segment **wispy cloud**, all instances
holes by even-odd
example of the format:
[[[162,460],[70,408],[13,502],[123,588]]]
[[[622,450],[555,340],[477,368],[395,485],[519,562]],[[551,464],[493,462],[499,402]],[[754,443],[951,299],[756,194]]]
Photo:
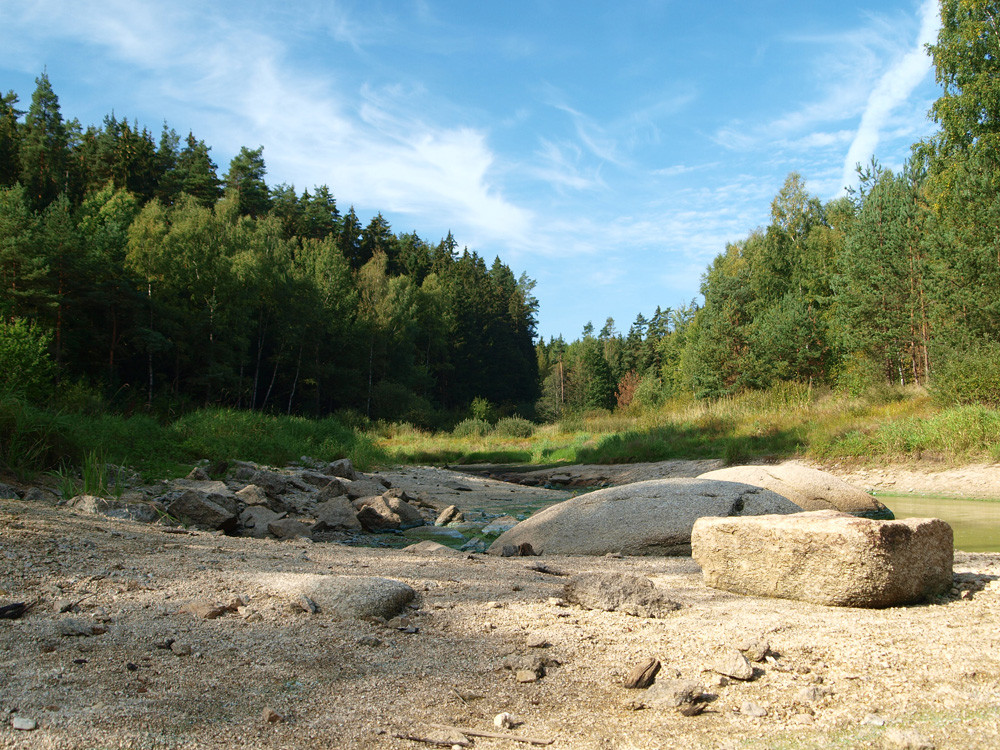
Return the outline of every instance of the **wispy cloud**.
[[[915,45],[885,72],[872,90],[856,134],[845,158],[842,176],[843,187],[854,184],[856,164],[867,162],[875,152],[882,131],[896,107],[906,100],[919,83],[925,78],[931,68],[931,60],[924,46],[933,42],[940,26],[937,0],[925,0],[920,12],[921,20],[920,30]]]

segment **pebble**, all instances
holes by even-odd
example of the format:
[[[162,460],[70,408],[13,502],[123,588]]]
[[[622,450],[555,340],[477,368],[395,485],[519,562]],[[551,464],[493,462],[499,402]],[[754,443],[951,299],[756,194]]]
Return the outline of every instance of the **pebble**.
[[[192,654],[192,649],[190,645],[180,643],[175,641],[170,646],[170,650],[175,654],[179,656],[184,656]]]
[[[516,681],[519,683],[532,683],[537,682],[538,676],[535,671],[526,669],[518,669],[515,674]]]
[[[539,633],[533,633],[528,635],[526,642],[526,646],[529,648],[547,648],[551,646],[551,644],[545,637],[545,636]]]
[[[767,716],[767,710],[752,701],[744,701],[740,708],[740,713],[744,715],[756,718],[762,718]]]
[[[711,668],[714,672],[740,680],[750,680],[753,676],[753,668],[745,656],[736,649],[728,649],[724,656],[719,659]]]
[[[502,730],[507,730],[513,727],[514,723],[510,714],[506,712],[495,715],[493,722],[496,728]]]
[[[37,723],[35,720],[18,716],[15,716],[12,720],[11,724],[13,729],[23,731],[34,731],[37,727]]]
[[[282,721],[284,717],[271,709],[272,708],[265,708],[262,713],[262,718],[268,723],[273,724]]]

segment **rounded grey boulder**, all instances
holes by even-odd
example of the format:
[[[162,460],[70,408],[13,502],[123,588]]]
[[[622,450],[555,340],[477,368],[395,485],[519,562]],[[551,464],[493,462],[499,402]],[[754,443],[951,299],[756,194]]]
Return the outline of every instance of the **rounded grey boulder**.
[[[806,511],[837,510],[861,517],[882,520],[894,519],[893,513],[873,496],[829,473],[794,462],[786,462],[781,464],[764,466],[760,465],[732,466],[702,474],[699,478],[745,483],[769,489],[790,500]]]
[[[670,478],[646,481],[594,491],[545,508],[501,535],[489,548],[490,554],[500,554],[504,546],[528,543],[537,553],[577,555],[601,555],[612,553],[631,555],[690,555],[691,530],[697,519],[706,516],[737,516],[796,513],[802,510],[795,503],[769,490],[746,484],[704,479]]]

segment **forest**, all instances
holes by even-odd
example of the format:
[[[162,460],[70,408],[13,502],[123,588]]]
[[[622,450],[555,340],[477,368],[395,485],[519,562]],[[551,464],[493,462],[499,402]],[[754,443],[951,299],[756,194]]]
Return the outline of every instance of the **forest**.
[[[673,400],[717,398],[792,382],[859,392],[883,385],[920,385],[950,403],[1000,404],[1000,92],[992,3],[943,0],[941,33],[930,50],[941,94],[929,114],[939,127],[934,136],[913,145],[910,158],[899,170],[859,164],[859,187],[827,203],[808,193],[802,175],[791,173],[771,204],[770,223],[726,247],[704,271],[701,299],[639,315],[624,332],[609,318],[598,332],[589,323],[578,340],[536,340],[537,305],[531,279],[459,245],[451,234],[433,245],[412,233],[395,233],[380,212],[363,227],[353,207],[342,213],[329,186],[267,185],[263,148],[242,148],[220,177],[209,146],[190,133],[183,139],[165,124],[158,139],[138,123],[108,115],[99,127],[64,118],[47,74],[39,75],[29,104],[11,90],[0,102],[0,394],[42,403],[55,391],[66,409],[97,400],[113,411],[174,415],[207,406],[292,414],[406,422],[424,428],[448,428],[471,414],[514,415],[551,421],[588,411],[654,407]]]
[[[552,339],[537,343],[542,390],[538,411],[549,419],[583,409],[654,406],[678,397],[715,398],[791,382],[838,387],[851,394],[888,384],[925,386],[946,403],[1000,403],[1000,94],[995,2],[942,2],[942,29],[930,52],[942,93],[929,114],[940,128],[932,137],[913,145],[909,161],[896,172],[875,162],[858,166],[859,187],[825,203],[807,192],[802,175],[791,173],[771,204],[770,223],[725,248],[706,269],[701,286],[702,300],[639,315],[624,333],[610,317],[598,333],[590,323],[579,340]]]
[[[530,410],[537,395],[534,281],[517,277],[498,259],[489,265],[475,252],[460,248],[451,234],[433,245],[413,233],[396,235],[380,212],[363,227],[353,207],[343,214],[327,185],[298,193],[292,185],[267,186],[263,148],[242,148],[220,178],[210,147],[190,133],[183,139],[165,125],[158,140],[146,129],[110,114],[99,128],[64,119],[50,81],[43,73],[25,110],[14,92],[2,96],[0,115],[0,392],[40,400],[57,385],[63,403],[98,397],[122,412],[146,409],[162,414],[213,405],[288,414],[327,415],[335,412],[428,425],[481,397],[507,411]]]

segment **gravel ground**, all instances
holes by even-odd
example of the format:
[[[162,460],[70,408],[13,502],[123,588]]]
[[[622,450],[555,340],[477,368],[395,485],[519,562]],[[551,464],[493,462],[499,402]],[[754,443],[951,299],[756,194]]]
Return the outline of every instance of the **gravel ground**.
[[[431,737],[436,723],[552,741],[550,748],[712,748],[880,747],[994,748],[1000,746],[1000,555],[956,553],[953,594],[927,605],[883,610],[835,609],[799,602],[737,596],[705,588],[691,558],[495,558],[477,555],[419,556],[399,550],[226,537],[206,532],[169,533],[164,529],[20,501],[0,501],[0,603],[37,602],[19,620],[0,619],[0,748],[428,748],[433,746],[393,735]],[[261,583],[269,576],[289,573],[383,576],[408,583],[419,595],[402,621],[341,620],[295,608]],[[556,573],[615,572],[646,576],[683,606],[660,620],[582,609],[561,600],[565,577],[531,569],[540,562]],[[663,663],[658,681],[679,677],[699,682],[711,697],[703,713],[688,717],[671,708],[643,708],[645,691],[622,686],[631,668],[651,655]],[[722,678],[711,667],[733,647],[758,636],[768,640],[771,655],[747,682]],[[413,469],[411,475],[457,483],[456,497],[502,501],[510,487],[478,484],[443,470]],[[195,599],[232,608],[213,620],[178,611]],[[540,659],[550,665],[534,683],[518,683],[514,670]],[[510,737],[473,739],[479,748],[531,747]],[[497,731],[493,717],[508,711],[517,726]],[[545,640],[549,647],[529,649],[528,640]]]

